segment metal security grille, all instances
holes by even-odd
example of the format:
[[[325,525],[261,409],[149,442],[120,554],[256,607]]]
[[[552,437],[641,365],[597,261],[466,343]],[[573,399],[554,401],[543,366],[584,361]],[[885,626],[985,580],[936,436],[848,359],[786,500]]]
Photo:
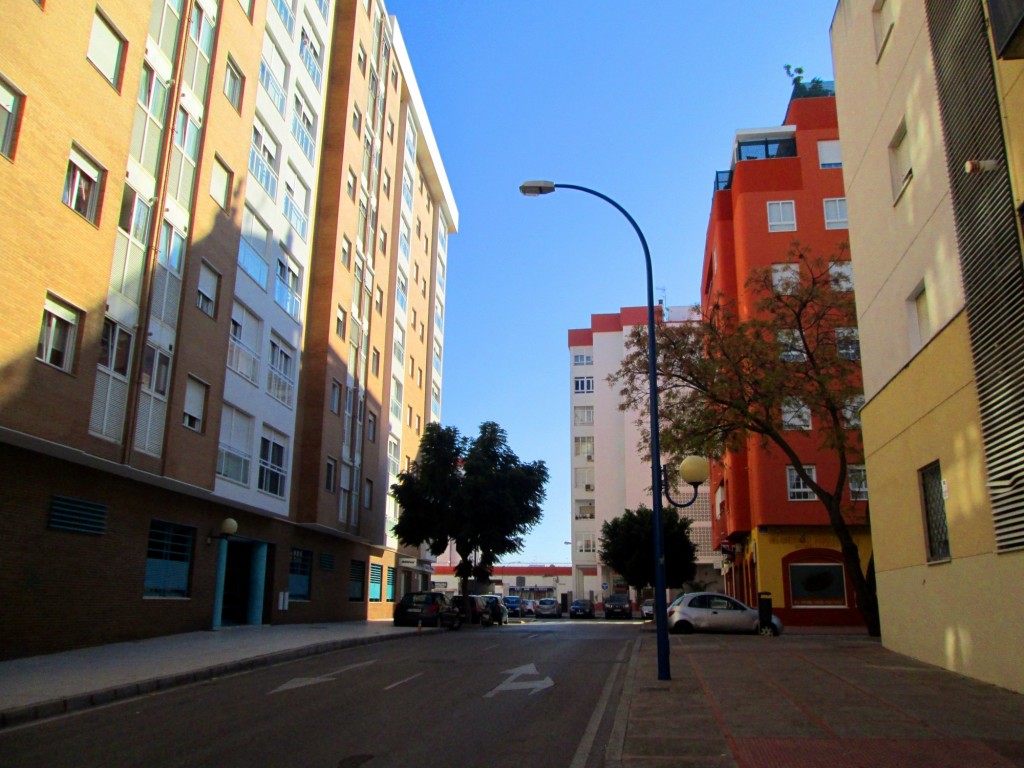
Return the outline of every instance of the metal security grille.
[[[194,528],[160,521],[153,521],[150,526],[144,587],[144,594],[148,596],[173,597],[187,597],[189,593],[189,574],[194,538]]]
[[[370,579],[369,598],[370,602],[380,602],[382,594],[383,566],[380,564],[370,563]]]
[[[333,572],[335,569],[335,557],[332,553],[321,552],[319,555],[319,566],[321,571],[326,572]]]
[[[949,559],[950,555],[941,470],[939,463],[935,462],[921,470],[920,475],[925,508],[925,513],[927,530],[928,558],[929,562]]]
[[[349,597],[349,601],[362,601],[364,592],[366,565],[365,561],[352,560],[350,568]]]
[[[926,10],[938,86],[940,107],[966,299],[966,306],[978,392],[997,547],[1000,552],[1024,547],[1024,332],[1024,272],[991,57],[982,3],[928,0]],[[967,160],[997,160],[997,170],[968,174],[963,171]]]
[[[107,505],[76,498],[57,495],[52,495],[50,505],[48,523],[49,528],[100,536],[105,534],[106,528]]]

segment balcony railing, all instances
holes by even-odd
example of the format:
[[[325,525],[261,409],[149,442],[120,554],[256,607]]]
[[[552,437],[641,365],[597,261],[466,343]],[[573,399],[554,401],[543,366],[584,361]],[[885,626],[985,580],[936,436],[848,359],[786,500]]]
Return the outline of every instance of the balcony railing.
[[[329,0],[316,0],[316,4],[322,15],[325,21],[329,16]]]
[[[715,179],[715,191],[727,190],[731,188],[733,173],[732,169],[727,171],[717,171]]]
[[[284,213],[290,224],[296,232],[303,240],[307,240],[308,218],[286,191],[284,197]]]
[[[258,182],[272,198],[276,200],[276,194],[278,182],[278,178],[276,173],[266,161],[258,148],[253,145],[251,148],[248,168]]]
[[[292,118],[291,125],[291,132],[303,153],[311,163],[313,163],[315,147],[314,139],[304,125],[299,115],[295,114]]]
[[[268,273],[268,265],[256,249],[243,238],[240,241],[238,258],[239,264],[247,274],[249,274],[261,287],[265,287]]]
[[[321,89],[322,79],[322,70],[312,49],[311,46],[304,44],[300,46],[300,56],[318,91]]]
[[[258,376],[260,360],[257,354],[236,338],[230,336],[227,363],[228,368],[234,371],[255,385],[258,381]]]
[[[791,100],[796,99],[820,97],[830,96],[835,97],[835,86],[834,81],[824,81],[816,78],[809,81],[796,83],[793,88],[791,95]]]
[[[274,300],[283,309],[294,319],[298,319],[301,311],[301,296],[296,292],[284,281],[279,278],[275,282]]]
[[[294,32],[294,16],[286,0],[273,0],[273,5],[287,30],[290,37]]]
[[[261,59],[259,75],[259,82],[263,85],[265,90],[270,97],[278,111],[282,115],[284,115],[286,102],[284,89],[266,63]]]
[[[272,367],[268,367],[267,384],[267,390],[270,395],[287,406],[291,406],[294,386],[293,382],[281,372]]]
[[[737,161],[757,159],[772,159],[797,156],[796,138],[770,139],[766,138],[739,142],[737,148]]]

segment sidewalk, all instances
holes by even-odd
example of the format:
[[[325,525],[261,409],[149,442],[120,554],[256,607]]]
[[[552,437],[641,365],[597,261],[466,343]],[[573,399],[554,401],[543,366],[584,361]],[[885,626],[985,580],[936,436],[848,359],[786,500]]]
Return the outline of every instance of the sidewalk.
[[[606,757],[606,768],[648,768],[674,766],[697,768],[907,768],[1003,768],[1024,767],[1024,696],[907,658],[883,648],[879,641],[865,636],[794,630],[778,638],[695,635],[669,637],[671,681],[659,681],[655,632],[641,631],[626,671],[626,679]]]
[[[216,631],[199,631],[0,662],[0,728],[246,670],[357,645],[385,641],[440,629],[395,627],[388,621],[227,627]]]

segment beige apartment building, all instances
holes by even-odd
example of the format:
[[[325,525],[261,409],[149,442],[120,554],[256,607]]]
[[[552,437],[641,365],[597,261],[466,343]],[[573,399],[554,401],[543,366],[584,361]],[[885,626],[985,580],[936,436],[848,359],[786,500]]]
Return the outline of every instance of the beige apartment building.
[[[948,2],[944,0],[839,0],[831,31],[866,402],[862,416],[867,472],[871,488],[871,524],[884,645],[896,651],[992,683],[1024,692],[1024,672],[1016,652],[1024,625],[1024,427],[1024,279],[1020,233],[1024,64],[1009,57],[1023,55],[1020,2]]]
[[[458,229],[458,212],[396,19],[376,0],[114,0],[83,4],[20,0],[6,8],[0,43],[0,268],[8,287],[0,298],[0,471],[6,492],[0,500],[0,594],[7,606],[0,658],[231,624],[359,620],[387,615],[403,590],[428,585],[431,563],[425,552],[400,549],[389,530],[397,515],[387,489],[416,451],[423,423],[440,419],[447,237]],[[32,65],[45,49],[48,68]]]

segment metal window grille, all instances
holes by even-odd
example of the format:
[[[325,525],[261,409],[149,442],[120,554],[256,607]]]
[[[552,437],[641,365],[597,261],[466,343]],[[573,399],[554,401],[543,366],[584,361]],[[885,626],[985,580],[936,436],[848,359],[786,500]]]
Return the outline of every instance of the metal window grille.
[[[189,593],[189,577],[195,529],[190,527],[159,521],[152,521],[150,528],[144,584],[144,595],[152,597],[187,597]]]
[[[106,533],[107,505],[76,498],[57,495],[52,495],[50,503],[48,526],[50,528],[100,536]]]
[[[352,560],[350,566],[349,601],[362,601],[364,593],[366,564],[365,561],[356,560]]]
[[[940,464],[936,462],[921,470],[920,474],[924,506],[929,562],[950,559],[950,552],[943,489],[943,483]]]

